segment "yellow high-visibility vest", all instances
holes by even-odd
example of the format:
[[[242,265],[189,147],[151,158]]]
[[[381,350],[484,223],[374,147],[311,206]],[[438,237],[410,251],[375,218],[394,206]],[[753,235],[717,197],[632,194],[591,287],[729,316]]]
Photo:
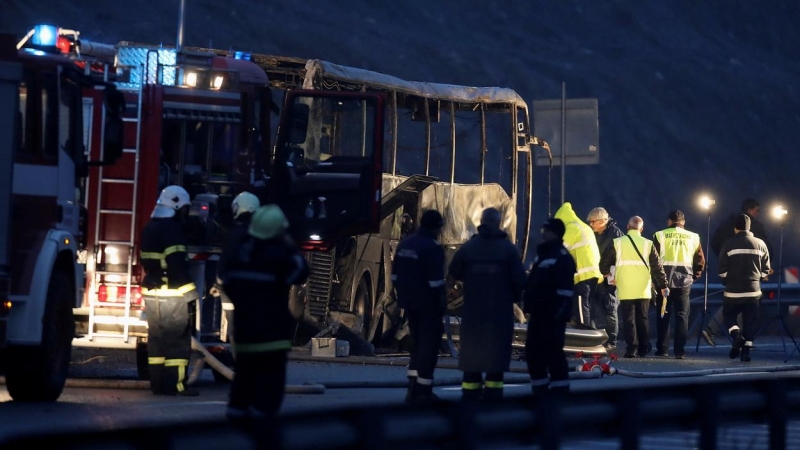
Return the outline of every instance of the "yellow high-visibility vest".
[[[629,300],[650,299],[652,287],[649,265],[640,258],[627,236],[631,238],[646,262],[652,250],[653,242],[641,236],[641,232],[629,229],[627,235],[615,238],[613,242],[616,253],[616,271],[615,275],[617,296],[620,301]]]
[[[660,245],[660,255],[662,256],[664,268],[671,286],[677,282],[679,287],[688,286],[693,281],[692,277],[693,273],[692,269],[693,259],[700,245],[700,238],[698,234],[687,230],[681,227],[673,227],[657,232],[654,237]]]

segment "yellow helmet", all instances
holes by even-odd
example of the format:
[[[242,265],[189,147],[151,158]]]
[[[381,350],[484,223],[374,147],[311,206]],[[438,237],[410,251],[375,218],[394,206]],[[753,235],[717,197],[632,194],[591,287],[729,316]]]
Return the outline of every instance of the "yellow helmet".
[[[259,207],[255,212],[248,228],[248,234],[258,239],[267,240],[280,235],[288,228],[289,222],[281,209],[277,205],[271,204]]]

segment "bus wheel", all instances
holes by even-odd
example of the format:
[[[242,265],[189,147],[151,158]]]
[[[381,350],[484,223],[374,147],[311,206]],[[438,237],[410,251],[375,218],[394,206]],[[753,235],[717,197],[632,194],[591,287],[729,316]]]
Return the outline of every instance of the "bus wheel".
[[[62,393],[65,383],[71,358],[72,341],[74,337],[75,329],[72,307],[74,292],[69,277],[62,270],[54,270],[49,282],[44,314],[42,321],[43,327],[41,344],[36,346],[10,345],[8,349],[8,360],[6,370],[6,380],[9,393],[15,401],[55,401]]]
[[[142,338],[137,338],[136,345],[136,357],[137,375],[138,379],[143,380],[148,380],[149,378],[148,346],[146,340]]]
[[[352,331],[367,341],[371,340],[369,324],[370,320],[372,304],[369,284],[366,277],[362,277],[359,282],[356,291],[353,304],[358,326]]]

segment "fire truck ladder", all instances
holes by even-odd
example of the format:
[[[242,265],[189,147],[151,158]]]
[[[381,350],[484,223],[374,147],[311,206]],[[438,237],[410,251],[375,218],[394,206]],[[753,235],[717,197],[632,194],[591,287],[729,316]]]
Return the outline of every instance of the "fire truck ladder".
[[[131,323],[133,319],[131,315],[132,296],[131,289],[131,282],[135,252],[134,243],[137,216],[136,212],[140,158],[141,131],[143,87],[145,83],[141,82],[137,89],[137,106],[136,117],[123,117],[123,123],[136,123],[135,148],[123,148],[123,153],[134,154],[134,173],[132,179],[124,178],[112,178],[104,176],[104,167],[100,165],[97,186],[97,197],[95,225],[95,264],[108,245],[128,247],[127,268],[123,271],[107,271],[104,263],[104,270],[95,270],[92,289],[93,293],[97,291],[105,276],[124,277],[122,282],[112,283],[102,283],[107,286],[120,287],[125,287],[124,301],[120,303],[106,302],[102,303],[102,307],[107,308],[111,307],[124,308],[124,313],[122,317],[114,315],[98,315],[96,309],[99,305],[99,299],[97,295],[90,295],[90,299],[88,323],[88,338],[90,342],[94,337],[113,338],[121,338],[128,344]],[[118,215],[130,217],[130,227],[129,240],[100,240],[101,216]],[[123,184],[130,185],[132,189],[131,209],[106,209],[103,202],[104,186],[108,184]],[[122,321],[122,333],[103,333],[95,332],[95,324],[118,324]],[[105,108],[103,108],[103,119],[105,123]],[[103,260],[105,264],[107,256],[103,253]],[[140,68],[143,77],[145,68]]]

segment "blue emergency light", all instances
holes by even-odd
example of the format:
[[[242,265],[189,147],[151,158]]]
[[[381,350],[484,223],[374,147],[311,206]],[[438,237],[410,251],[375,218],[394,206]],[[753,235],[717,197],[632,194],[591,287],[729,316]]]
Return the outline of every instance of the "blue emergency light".
[[[235,51],[234,55],[234,59],[250,61],[251,59],[251,54],[249,53],[244,52],[240,51]]]
[[[55,47],[58,39],[58,27],[50,25],[36,25],[34,28],[34,32],[31,38],[31,43],[36,46],[47,47]]]

